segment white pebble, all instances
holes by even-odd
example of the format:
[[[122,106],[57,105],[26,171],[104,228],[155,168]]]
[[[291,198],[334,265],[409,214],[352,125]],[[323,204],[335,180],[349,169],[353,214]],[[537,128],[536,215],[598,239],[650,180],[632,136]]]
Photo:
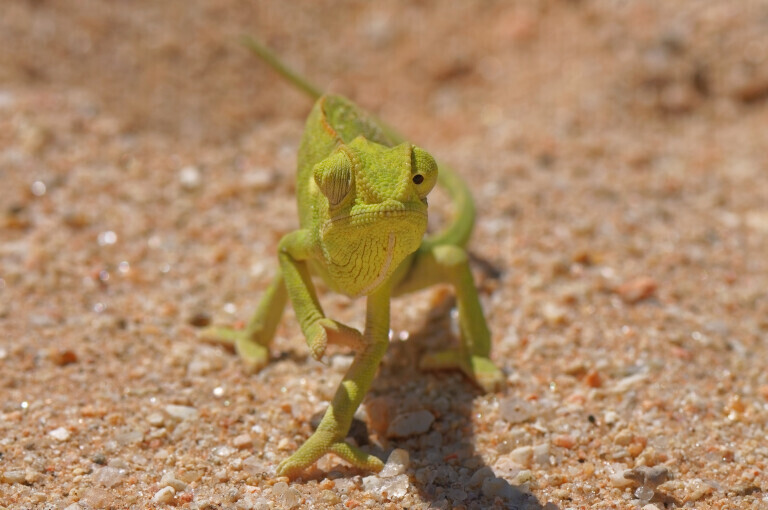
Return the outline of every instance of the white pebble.
[[[179,180],[182,187],[187,190],[193,190],[199,187],[201,182],[201,174],[198,168],[193,166],[186,166],[179,171]]]
[[[183,481],[176,478],[174,472],[167,472],[162,476],[160,484],[166,486],[173,487],[177,491],[182,491],[187,488],[187,484]]]
[[[9,484],[18,483],[24,483],[25,479],[25,472],[22,470],[10,470],[4,472],[2,477],[5,482]]]
[[[509,455],[512,460],[516,463],[522,466],[530,466],[531,462],[533,458],[533,448],[530,446],[522,446],[513,450]]]
[[[389,456],[385,465],[381,472],[379,473],[379,477],[384,478],[393,477],[405,473],[409,466],[410,462],[409,454],[406,450],[397,448],[393,450]]]
[[[402,438],[414,436],[422,434],[428,431],[434,421],[434,416],[428,410],[421,410],[419,411],[401,414],[395,417],[389,425],[387,431],[387,437],[398,437]]]
[[[174,498],[176,492],[174,488],[169,486],[166,486],[155,493],[152,499],[153,502],[165,504],[172,502]]]
[[[165,408],[166,413],[172,417],[182,420],[195,419],[197,418],[199,413],[196,408],[190,406],[176,405],[167,405]]]
[[[535,413],[533,406],[527,401],[517,398],[504,398],[499,405],[499,411],[503,419],[510,423],[519,423],[524,422],[532,418]]]
[[[388,499],[400,499],[405,496],[409,487],[409,480],[407,475],[403,474],[388,478],[381,478],[377,476],[371,476],[363,478],[363,486],[366,491],[377,493]]]
[[[67,429],[63,427],[59,427],[49,432],[50,436],[59,441],[65,441],[70,438],[70,433]]]
[[[112,487],[120,483],[123,476],[121,470],[114,467],[103,467],[96,471],[93,476],[94,482],[105,487]]]
[[[159,427],[163,426],[165,418],[162,414],[163,413],[155,412],[147,416],[147,421],[151,426],[155,427]]]

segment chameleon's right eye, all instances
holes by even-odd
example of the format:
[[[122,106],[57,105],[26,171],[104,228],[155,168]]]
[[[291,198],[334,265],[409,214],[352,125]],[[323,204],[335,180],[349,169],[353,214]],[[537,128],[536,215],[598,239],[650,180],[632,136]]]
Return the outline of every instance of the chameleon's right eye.
[[[433,188],[437,180],[438,169],[436,161],[429,153],[418,147],[413,147],[411,158],[411,171],[412,175],[411,179],[415,187],[419,198],[424,199]]]
[[[349,193],[352,187],[352,163],[346,153],[342,151],[339,151],[317,164],[314,169],[313,174],[314,179],[319,189],[327,198],[330,205],[333,206],[339,205]]]

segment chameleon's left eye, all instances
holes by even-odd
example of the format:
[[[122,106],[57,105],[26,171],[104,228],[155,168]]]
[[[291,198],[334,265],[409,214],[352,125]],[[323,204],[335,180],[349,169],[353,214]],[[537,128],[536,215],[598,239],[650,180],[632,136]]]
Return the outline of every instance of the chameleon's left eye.
[[[437,164],[434,159],[429,153],[418,147],[413,147],[411,157],[411,170],[412,174],[411,179],[414,185],[419,198],[423,199],[427,196],[434,186],[437,180],[438,169]]]

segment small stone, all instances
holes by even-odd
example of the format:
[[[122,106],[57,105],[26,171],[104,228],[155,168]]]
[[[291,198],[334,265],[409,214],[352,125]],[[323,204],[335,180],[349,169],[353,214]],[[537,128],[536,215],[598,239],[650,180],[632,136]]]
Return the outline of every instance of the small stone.
[[[177,491],[184,491],[187,487],[187,483],[175,477],[175,473],[171,472],[167,472],[162,476],[160,483],[162,486],[166,486],[173,487]]]
[[[567,323],[567,309],[557,304],[550,302],[544,304],[541,312],[543,317],[547,323],[551,326],[561,325]]]
[[[643,506],[642,509],[643,510],[661,510],[654,504],[650,503],[648,504]]]
[[[550,452],[549,443],[543,443],[533,447],[533,461],[542,466],[547,465],[550,460]]]
[[[624,466],[618,464],[608,465],[607,469],[609,473],[609,478],[610,482],[613,487],[621,488],[625,488],[634,485],[634,481],[630,479],[624,477]]]
[[[403,498],[406,494],[409,487],[409,480],[407,475],[402,474],[389,478],[381,478],[377,476],[371,476],[363,478],[363,486],[366,491],[380,494],[383,498],[397,500]]]
[[[670,475],[669,471],[666,467],[662,466],[646,467],[648,466],[638,466],[638,467],[625,471],[623,475],[626,479],[632,480],[641,485],[650,487],[654,489],[658,486],[670,479]]]
[[[279,482],[272,487],[272,491],[282,505],[282,507],[289,510],[297,507],[302,502],[302,494],[296,489],[291,487],[285,482]]]
[[[173,501],[176,491],[173,487],[167,486],[155,492],[152,501],[156,503],[167,504]]]
[[[233,446],[238,449],[243,449],[248,447],[252,445],[253,441],[252,437],[249,434],[245,433],[237,436],[233,439]]]
[[[623,301],[630,304],[634,304],[645,299],[652,297],[655,293],[658,287],[657,282],[652,277],[642,276],[627,281],[621,285],[616,289],[616,293],[620,296]]]
[[[552,443],[556,446],[562,447],[568,449],[570,449],[574,447],[576,443],[575,439],[571,436],[567,434],[557,434],[552,439]]]
[[[123,477],[123,473],[119,469],[112,467],[103,467],[95,471],[93,476],[94,482],[102,486],[109,488],[114,487],[115,485],[119,484]]]
[[[515,449],[510,452],[509,456],[513,461],[521,466],[529,466],[533,458],[533,448],[530,446],[522,446]]]
[[[242,469],[249,474],[253,475],[257,475],[265,471],[265,467],[263,462],[258,456],[251,455],[243,460],[242,465]]]
[[[403,449],[394,449],[390,454],[384,467],[378,476],[382,478],[387,478],[397,476],[405,473],[409,466],[410,460],[408,452]]]
[[[147,416],[147,421],[151,426],[156,427],[160,427],[164,425],[165,419],[162,413],[154,412]]]
[[[73,351],[69,349],[53,349],[50,353],[50,358],[52,362],[58,366],[63,366],[75,363],[79,360],[78,359],[77,354]]]
[[[628,429],[622,429],[614,438],[614,442],[616,445],[625,446],[629,445],[632,441],[633,435]]]
[[[410,437],[422,434],[429,430],[435,418],[428,410],[421,410],[397,415],[389,425],[387,432],[387,437],[394,438],[403,438]]]
[[[236,452],[236,449],[226,445],[217,447],[213,451],[213,455],[220,458],[225,458],[230,456]]]
[[[584,382],[588,387],[593,388],[598,388],[602,386],[602,379],[599,373],[595,370],[591,370],[591,371],[587,373],[585,377]]]
[[[535,414],[535,410],[529,402],[525,400],[517,398],[504,398],[499,405],[499,411],[503,419],[512,424],[524,422],[532,418]]]
[[[469,483],[470,487],[476,487],[481,486],[485,479],[490,478],[495,476],[493,470],[488,466],[484,466],[473,473],[470,479]]]
[[[190,406],[176,405],[167,405],[165,408],[166,413],[170,416],[177,419],[182,420],[193,420],[197,418],[199,414],[196,408]]]
[[[514,490],[510,484],[504,479],[493,476],[485,479],[482,484],[482,493],[487,497],[492,498],[499,497],[503,499],[511,499],[514,495]]]
[[[73,503],[69,505],[63,510],[83,510],[81,506],[80,505],[76,503]]]
[[[202,179],[200,170],[194,166],[185,166],[179,172],[179,181],[183,189],[190,191],[199,188]]]
[[[70,432],[66,428],[62,427],[59,427],[49,432],[49,436],[59,441],[64,441],[68,440],[70,436]]]
[[[3,472],[3,481],[9,484],[16,483],[24,483],[25,479],[25,472],[22,470],[11,470]]]

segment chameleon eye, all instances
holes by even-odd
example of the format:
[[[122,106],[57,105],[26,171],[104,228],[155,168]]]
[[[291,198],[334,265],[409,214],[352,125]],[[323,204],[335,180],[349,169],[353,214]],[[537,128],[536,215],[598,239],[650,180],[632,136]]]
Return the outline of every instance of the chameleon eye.
[[[319,189],[327,198],[330,205],[335,206],[339,205],[349,194],[352,188],[353,175],[352,168],[352,163],[345,152],[339,151],[317,164],[313,171],[315,181]]]
[[[416,188],[415,190],[420,199],[424,199],[434,186],[437,180],[438,168],[434,159],[429,153],[418,147],[413,147],[411,156],[412,160],[411,168],[412,174],[411,179]]]

